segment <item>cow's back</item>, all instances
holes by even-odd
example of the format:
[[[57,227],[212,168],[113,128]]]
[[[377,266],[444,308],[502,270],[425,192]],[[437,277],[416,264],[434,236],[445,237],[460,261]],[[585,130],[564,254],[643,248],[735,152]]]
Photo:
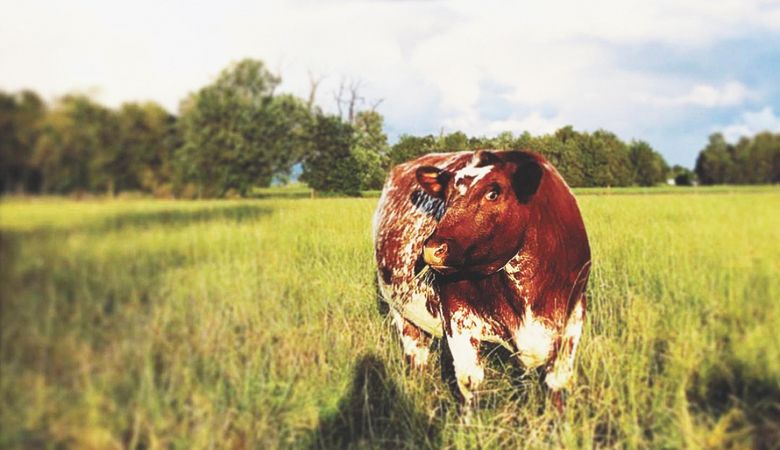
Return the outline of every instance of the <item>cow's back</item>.
[[[471,160],[471,152],[433,153],[399,165],[392,170],[385,184],[375,213],[373,225],[375,253],[378,271],[378,283],[384,300],[392,307],[398,310],[405,318],[429,333],[437,336],[441,334],[437,295],[431,284],[431,278],[425,276],[417,277],[415,272],[425,239],[432,233],[444,209],[443,202],[427,195],[420,187],[416,179],[416,169],[423,166],[432,166],[452,171],[462,168]]]

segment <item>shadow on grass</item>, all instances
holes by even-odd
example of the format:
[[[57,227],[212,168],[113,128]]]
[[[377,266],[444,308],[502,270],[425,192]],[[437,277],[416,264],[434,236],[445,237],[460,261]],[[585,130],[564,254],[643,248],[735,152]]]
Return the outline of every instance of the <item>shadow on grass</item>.
[[[312,441],[312,448],[323,449],[366,448],[425,448],[438,447],[439,432],[435,418],[430,418],[413,403],[399,388],[388,374],[384,364],[377,356],[368,354],[362,357],[356,364],[351,389],[339,402],[338,411],[328,417],[323,417]]]
[[[80,228],[78,230],[99,233],[113,231],[119,231],[129,228],[143,228],[157,226],[184,226],[196,223],[206,223],[216,221],[228,221],[238,223],[249,220],[255,220],[260,217],[271,214],[272,208],[266,206],[241,204],[239,205],[207,207],[191,210],[171,209],[152,211],[132,211],[111,216]]]
[[[274,209],[266,205],[239,204],[227,206],[206,206],[195,209],[168,209],[145,211],[133,211],[121,212],[83,224],[63,226],[44,226],[22,231],[0,231],[0,235],[17,235],[21,237],[29,237],[35,235],[59,236],[75,233],[86,233],[96,235],[130,229],[140,229],[158,226],[173,227],[180,227],[198,223],[202,224],[218,221],[225,221],[239,223],[270,215]],[[69,213],[64,211],[63,216]]]
[[[308,190],[304,191],[296,191],[286,192],[282,191],[276,192],[260,192],[249,195],[249,198],[260,199],[309,199],[313,198],[311,191]]]
[[[688,399],[695,408],[718,420],[718,427],[722,428],[723,434],[714,438],[737,439],[749,434],[754,449],[776,449],[780,444],[780,383],[762,376],[743,364],[736,361],[731,362],[696,379],[688,393]],[[727,444],[727,441],[714,444]]]

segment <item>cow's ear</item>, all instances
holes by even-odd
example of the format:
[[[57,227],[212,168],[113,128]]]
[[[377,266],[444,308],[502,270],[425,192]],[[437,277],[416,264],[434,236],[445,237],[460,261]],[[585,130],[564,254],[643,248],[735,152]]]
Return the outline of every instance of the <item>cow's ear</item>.
[[[443,198],[446,185],[449,179],[449,173],[447,172],[432,166],[422,166],[417,169],[416,174],[416,179],[425,192],[434,197]]]
[[[537,191],[541,182],[543,175],[543,168],[535,161],[527,161],[518,165],[513,176],[513,181],[514,189],[519,200],[524,203],[528,202]]]

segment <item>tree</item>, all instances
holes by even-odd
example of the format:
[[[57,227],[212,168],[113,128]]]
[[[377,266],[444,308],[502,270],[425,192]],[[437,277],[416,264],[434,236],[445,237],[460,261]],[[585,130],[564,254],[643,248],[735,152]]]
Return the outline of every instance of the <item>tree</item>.
[[[515,143],[515,138],[511,131],[504,131],[497,136],[492,140],[492,144],[489,148],[500,150],[513,150]]]
[[[352,195],[359,195],[361,184],[361,174],[359,170],[359,164],[352,151],[353,139],[353,129],[349,124],[344,122],[337,116],[319,115],[315,120],[309,135],[310,149],[303,161],[303,171],[300,178],[315,190],[337,192]]]
[[[597,179],[600,186],[628,186],[632,184],[632,171],[626,144],[619,139],[615,134],[604,130],[598,130],[591,135],[590,141],[593,145],[592,149],[594,158],[594,164],[590,166],[594,171],[591,175],[595,181]]]
[[[670,174],[674,181],[675,185],[680,186],[690,186],[694,184],[695,178],[695,173],[689,169],[685,167],[678,165],[674,165],[670,170]]]
[[[437,151],[437,146],[436,139],[431,135],[420,137],[413,136],[404,134],[400,136],[398,142],[392,146],[388,154],[388,166],[391,168],[401,163],[412,160],[429,153]]]
[[[304,148],[303,139],[306,135],[311,117],[306,103],[290,95],[274,97],[274,91],[281,79],[270,73],[261,61],[246,59],[230,66],[222,72],[215,82],[192,95],[182,104],[181,125],[184,144],[176,158],[183,167],[180,172],[185,179],[196,183],[202,196],[223,196],[230,188],[243,195],[253,186],[268,186],[275,175],[289,173],[293,165],[301,158]]]
[[[381,189],[387,174],[386,163],[388,148],[387,137],[383,131],[383,117],[377,112],[372,110],[358,112],[355,117],[354,124],[354,140],[352,152],[360,171],[361,177],[360,190]]]
[[[568,125],[559,129],[552,135],[546,135],[534,138],[527,133],[520,137],[525,141],[520,148],[529,148],[543,154],[556,168],[571,186],[578,186],[587,185],[585,180],[584,143],[587,136],[574,130],[572,126]]]
[[[460,131],[457,131],[441,137],[437,140],[437,147],[439,151],[448,152],[466,151],[471,148],[468,136],[464,133]]]
[[[46,192],[63,193],[80,190],[113,191],[113,177],[119,169],[115,163],[117,127],[116,118],[110,110],[100,105],[83,95],[69,95],[60,99],[42,120],[40,135],[36,142],[35,151],[32,162],[40,172],[42,177],[42,190]]]
[[[40,175],[32,164],[32,158],[39,132],[41,121],[46,111],[45,105],[38,95],[31,91],[26,90],[16,94],[10,94],[0,91],[0,192],[17,190],[34,191],[39,188],[40,180]]]
[[[740,139],[734,150],[734,159],[736,176],[734,182],[741,183],[775,183],[780,182],[780,150],[780,134],[773,134],[769,132],[764,132],[756,135],[752,139],[744,138]]]
[[[127,190],[140,190],[168,195],[173,176],[173,157],[175,149],[181,145],[176,124],[176,118],[159,105],[152,102],[146,103],[127,103],[122,105],[116,114],[118,123],[117,146],[118,150],[115,162],[115,186],[118,191]]]
[[[710,135],[708,145],[702,150],[697,158],[695,170],[700,182],[705,185],[714,184],[726,183],[731,181],[734,168],[733,154],[734,152],[721,133],[715,133]]]
[[[662,156],[658,153],[645,141],[632,141],[629,147],[629,157],[633,171],[633,182],[641,186],[652,186],[656,184],[665,182],[669,168]]]

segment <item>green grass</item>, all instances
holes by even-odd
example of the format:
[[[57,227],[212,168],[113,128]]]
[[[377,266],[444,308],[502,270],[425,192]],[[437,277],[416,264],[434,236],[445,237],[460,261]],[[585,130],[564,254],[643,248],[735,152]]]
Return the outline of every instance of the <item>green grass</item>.
[[[526,374],[501,358],[491,358],[479,410],[469,422],[460,417],[448,387],[441,380],[437,357],[425,372],[408,374],[392,326],[377,305],[369,221],[377,199],[269,199],[249,201],[201,201],[6,199],[0,205],[0,448],[272,448],[276,447],[635,448],[774,447],[780,439],[780,190],[766,187],[759,192],[714,192],[710,195],[582,196],[580,200],[593,247],[589,316],[579,355],[576,381],[562,418],[548,404],[535,374]]]

